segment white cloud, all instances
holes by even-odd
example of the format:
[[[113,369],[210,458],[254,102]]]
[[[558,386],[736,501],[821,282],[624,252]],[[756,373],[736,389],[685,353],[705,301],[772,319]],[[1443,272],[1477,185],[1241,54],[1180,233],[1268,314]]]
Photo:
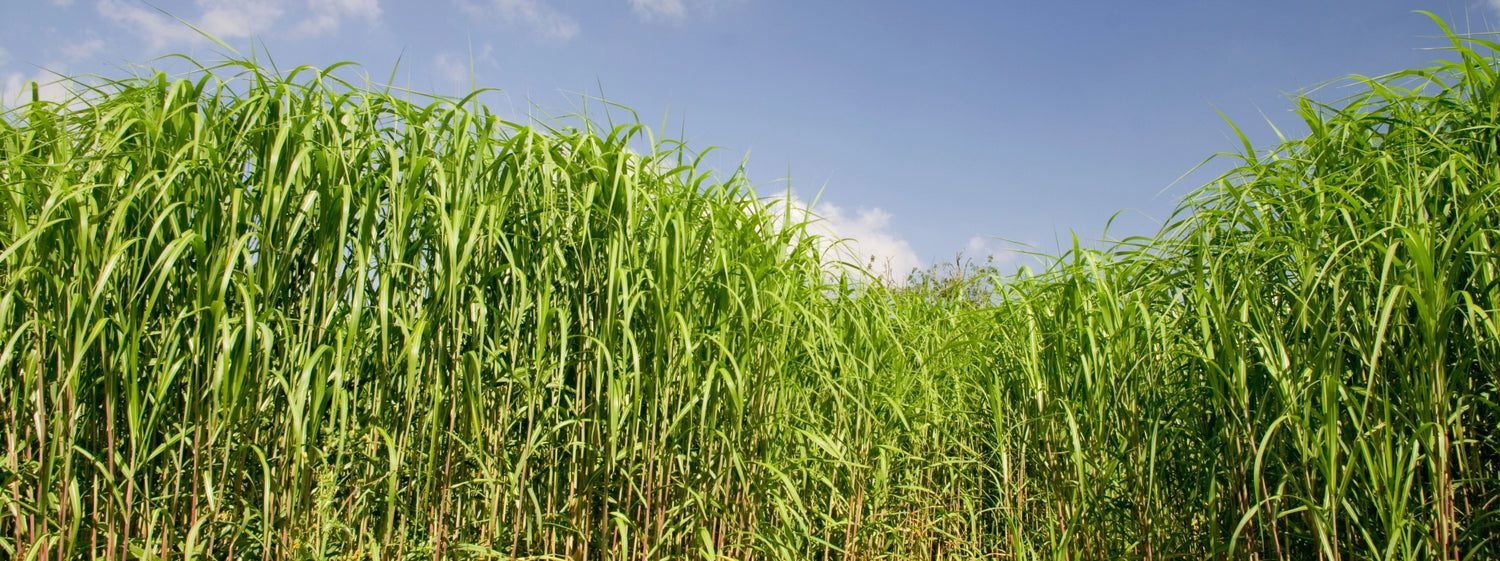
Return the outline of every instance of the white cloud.
[[[156,11],[147,9],[123,0],[99,0],[95,6],[100,16],[132,31],[146,40],[150,51],[158,51],[170,45],[189,43],[200,43],[206,41],[201,35],[176,20]],[[193,24],[208,33],[213,33],[201,17]],[[214,26],[221,26],[227,23],[223,13],[216,13]]]
[[[102,17],[143,37],[151,51],[159,51],[169,45],[206,42],[201,34],[160,12],[120,0],[101,0],[95,6]],[[198,18],[184,19],[206,33],[224,39],[247,36],[252,27],[265,26],[281,16],[281,9],[264,1],[250,1],[241,7],[216,6],[218,1],[198,0],[198,6],[202,11]]]
[[[198,0],[197,4],[204,11],[193,24],[205,32],[221,39],[247,37],[253,34],[264,33],[273,28],[273,24],[285,13],[282,0]]]
[[[636,14],[646,19],[654,19],[659,17],[671,20],[682,20],[687,12],[682,0],[629,0],[633,10]]]
[[[50,0],[50,3],[56,6],[62,7],[66,7],[71,6],[74,0]]]
[[[483,74],[485,68],[499,68],[499,61],[494,55],[494,48],[492,44],[484,43],[477,54],[471,49],[467,54],[451,51],[438,53],[433,57],[431,67],[433,79],[440,85],[452,87],[456,93],[466,94],[476,87],[483,87],[476,83]]]
[[[482,45],[481,52],[477,60],[481,62],[484,62],[493,67],[498,67],[499,63],[494,54],[494,48],[492,44],[487,42]]]
[[[382,13],[378,0],[307,0],[303,9],[293,0],[193,0],[197,15],[174,14],[198,29],[221,40],[240,39],[256,34],[274,35],[286,25],[277,25],[287,16],[302,23],[292,28],[295,33],[317,36],[337,32],[343,21],[355,18],[363,19],[373,25],[377,23]],[[208,41],[197,32],[170,16],[128,0],[97,0],[96,8],[100,16],[145,38],[151,51],[157,51],[175,44],[200,44]]]
[[[964,257],[981,261],[987,261],[994,266],[1002,268],[1017,265],[1024,254],[1015,247],[1007,247],[999,240],[988,237],[975,235],[970,239],[963,252]]]
[[[541,36],[552,39],[567,40],[577,35],[579,31],[579,25],[574,19],[556,10],[541,0],[485,0],[479,4],[464,2],[460,6],[470,14],[483,17],[496,17],[507,23],[518,23],[528,26]]]
[[[467,83],[470,76],[470,67],[460,56],[450,53],[440,53],[434,57],[434,66],[438,76],[454,85],[462,85]]]
[[[32,102],[32,88],[29,83],[36,82],[37,100],[76,105],[78,101],[69,85],[60,75],[66,75],[63,69],[50,70],[40,69],[30,75],[19,72],[7,73],[0,80],[0,105],[9,108]]]
[[[648,21],[670,21],[670,23],[681,23],[689,17],[710,17],[720,6],[733,5],[742,0],[630,0],[630,10],[635,13],[638,19]]]
[[[103,40],[91,35],[89,39],[62,47],[62,52],[69,60],[76,61],[90,58],[103,51],[105,46]]]
[[[765,201],[776,213],[785,213],[789,208],[792,221],[809,221],[807,232],[819,237],[818,245],[827,261],[842,261],[861,266],[889,282],[900,284],[908,273],[923,266],[910,244],[890,228],[891,214],[879,208],[858,208],[851,214],[843,207],[824,201],[811,207],[793,193],[790,199],[784,194]]]
[[[687,19],[689,15],[700,16],[713,13],[720,6],[737,2],[739,0],[628,0],[634,14],[639,18],[647,21],[662,20],[679,23]]]
[[[370,24],[378,22],[382,12],[377,0],[307,0],[311,13],[298,28],[300,32],[311,35],[321,35],[338,31],[341,21],[347,18],[361,18]]]

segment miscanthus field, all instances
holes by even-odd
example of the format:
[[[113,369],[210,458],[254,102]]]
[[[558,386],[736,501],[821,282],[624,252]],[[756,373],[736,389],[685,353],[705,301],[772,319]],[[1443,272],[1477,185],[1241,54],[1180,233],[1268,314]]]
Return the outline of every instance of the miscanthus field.
[[[1083,243],[1013,276],[980,266],[932,270],[887,283],[844,264],[804,217],[754,193],[743,173],[711,173],[689,146],[654,138],[644,127],[580,117],[540,125],[504,122],[477,103],[353,85],[313,67],[280,73],[240,60],[179,76],[151,75],[97,83],[71,104],[36,102],[8,108],[0,126],[0,559],[396,560],[402,559],[707,560],[1235,559],[1406,560],[1500,558],[1500,83],[1494,43],[1452,35],[1439,63],[1379,78],[1357,78],[1339,102],[1295,101],[1308,133],[1267,148],[1246,145],[1230,172],[1189,195],[1157,235],[1099,246]]]

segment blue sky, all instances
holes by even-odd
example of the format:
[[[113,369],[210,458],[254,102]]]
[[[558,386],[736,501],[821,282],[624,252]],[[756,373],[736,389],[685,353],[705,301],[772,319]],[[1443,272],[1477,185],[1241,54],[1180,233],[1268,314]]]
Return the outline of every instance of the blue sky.
[[[899,269],[950,260],[959,250],[1013,264],[1018,260],[995,236],[1053,250],[1074,232],[1087,241],[1101,238],[1107,220],[1122,210],[1110,237],[1152,233],[1181,197],[1225,166],[1217,162],[1169,190],[1173,181],[1215,152],[1237,151],[1239,144],[1217,110],[1234,120],[1263,148],[1276,140],[1267,119],[1291,136],[1301,134],[1286,95],[1350,73],[1379,75],[1441,58],[1437,26],[1414,10],[1434,11],[1460,31],[1487,31],[1500,19],[1500,1],[1389,1],[929,2],[721,0],[233,0],[4,0],[0,7],[0,90],[10,106],[26,80],[53,81],[51,73],[125,76],[129,66],[181,51],[209,61],[222,49],[156,11],[153,6],[197,25],[247,53],[252,36],[284,68],[354,61],[382,82],[394,72],[399,85],[446,94],[464,93],[473,84],[502,90],[483,99],[498,112],[523,119],[534,105],[556,115],[578,110],[582,92],[635,108],[644,122],[674,138],[684,133],[693,148],[723,147],[709,163],[727,171],[747,157],[749,177],[764,196],[792,189],[804,204],[821,193],[816,210],[837,234],[855,238],[858,250]],[[1351,90],[1343,87],[1320,94],[1333,99]]]

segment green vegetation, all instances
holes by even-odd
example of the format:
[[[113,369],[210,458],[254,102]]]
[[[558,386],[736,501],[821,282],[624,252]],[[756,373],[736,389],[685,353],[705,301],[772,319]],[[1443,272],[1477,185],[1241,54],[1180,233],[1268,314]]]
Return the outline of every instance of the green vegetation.
[[[75,106],[36,102],[11,110],[0,125],[0,510],[0,557],[19,559],[1363,559],[1478,559],[1500,557],[1500,343],[1500,69],[1492,42],[1453,37],[1452,61],[1363,82],[1362,92],[1333,106],[1298,100],[1310,134],[1261,153],[1246,145],[1243,164],[1190,197],[1160,235],[1093,250],[1075,246],[1040,273],[930,272],[899,288],[832,271],[806,228],[757,200],[742,174],[712,177],[681,143],[653,141],[640,125],[525,126],[502,121],[471,100],[426,99],[353,86],[312,68],[280,75],[236,61],[174,81],[163,75],[109,82]]]

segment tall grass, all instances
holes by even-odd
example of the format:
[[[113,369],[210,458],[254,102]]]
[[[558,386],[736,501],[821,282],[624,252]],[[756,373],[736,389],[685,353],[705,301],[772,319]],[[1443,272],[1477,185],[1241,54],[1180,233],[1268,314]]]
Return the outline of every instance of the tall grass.
[[[1331,105],[1299,100],[1310,134],[1260,153],[1247,144],[1240,166],[1188,199],[1162,234],[1093,251],[1077,245],[1040,273],[930,272],[892,288],[831,266],[808,226],[758,199],[742,174],[710,175],[692,150],[635,125],[602,125],[584,118],[547,125],[507,123],[478,103],[353,86],[325,70],[301,68],[280,75],[241,60],[174,79],[159,75],[103,83],[85,103],[22,105],[0,122],[0,416],[0,555],[18,559],[1169,559],[1481,559],[1497,555],[1500,443],[1497,439],[1497,185],[1500,181],[1496,44],[1451,35],[1453,61],[1359,83],[1363,93]]]
[[[992,392],[1000,470],[1005,479],[1006,534],[1014,552],[1030,548],[1100,558],[1164,556],[1284,559],[1479,559],[1497,556],[1497,443],[1497,329],[1500,216],[1500,82],[1496,81],[1495,43],[1451,36],[1454,60],[1374,79],[1354,78],[1364,91],[1330,106],[1299,98],[1298,111],[1310,133],[1260,153],[1247,143],[1239,166],[1191,197],[1161,235],[1096,252],[1075,247],[1044,275],[1011,280],[995,312],[1001,351]]]

